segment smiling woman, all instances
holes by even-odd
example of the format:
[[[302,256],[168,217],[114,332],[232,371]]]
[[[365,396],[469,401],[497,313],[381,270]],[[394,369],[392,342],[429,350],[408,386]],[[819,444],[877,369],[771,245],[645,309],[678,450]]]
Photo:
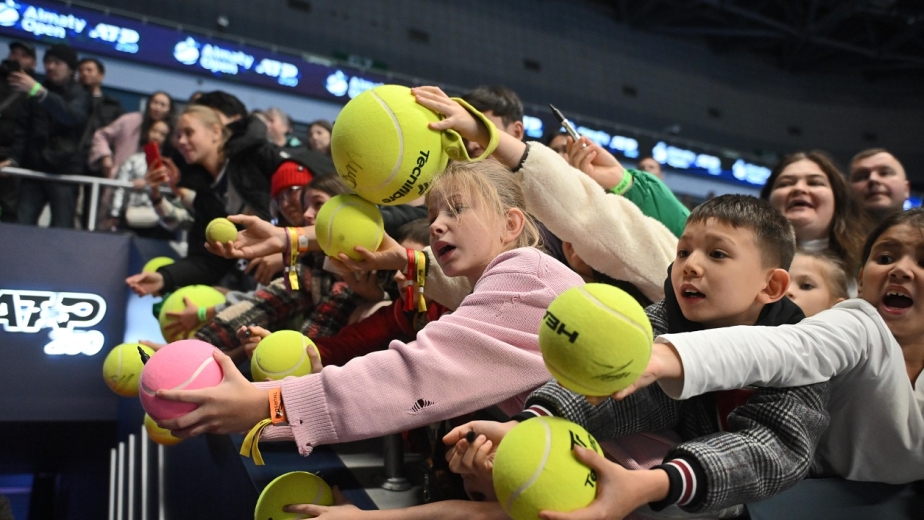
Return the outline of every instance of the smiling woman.
[[[856,208],[843,175],[825,153],[816,151],[794,153],[785,157],[773,170],[762,190],[760,196],[785,215],[791,222],[796,232],[799,248],[815,251],[828,250],[843,261],[847,269],[848,276],[853,277],[859,268],[859,257],[868,226]]]

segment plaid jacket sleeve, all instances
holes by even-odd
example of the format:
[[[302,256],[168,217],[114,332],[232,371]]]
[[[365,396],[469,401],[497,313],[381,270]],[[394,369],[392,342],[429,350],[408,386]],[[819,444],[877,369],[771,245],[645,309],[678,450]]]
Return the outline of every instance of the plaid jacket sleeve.
[[[825,410],[828,394],[828,382],[792,388],[759,388],[746,404],[735,409],[728,417],[729,431],[707,434],[682,443],[672,448],[665,459],[666,464],[676,459],[692,461],[701,468],[704,479],[693,501],[680,507],[691,512],[701,512],[765,499],[790,487],[806,476],[810,470],[816,447],[828,424],[829,417]],[[707,414],[712,407],[701,406],[698,413]],[[701,417],[700,424],[706,424],[709,418]]]
[[[272,331],[278,330],[292,321],[295,317],[303,315],[314,306],[311,293],[305,288],[310,286],[310,270],[305,269],[302,278],[304,286],[299,291],[288,291],[282,278],[277,279],[263,289],[255,291],[252,298],[224,309],[197,331],[195,338],[211,343],[224,351],[232,350],[240,345],[236,332],[241,326],[260,326]]]

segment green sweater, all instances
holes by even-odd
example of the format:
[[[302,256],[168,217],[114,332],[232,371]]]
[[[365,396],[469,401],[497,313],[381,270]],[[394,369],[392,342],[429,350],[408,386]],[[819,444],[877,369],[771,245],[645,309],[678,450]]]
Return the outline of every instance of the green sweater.
[[[680,237],[684,229],[687,218],[690,212],[673,194],[663,182],[655,176],[641,170],[629,169],[628,171],[633,177],[633,185],[622,195],[627,199],[635,204],[646,216],[656,219],[665,225],[676,237]]]

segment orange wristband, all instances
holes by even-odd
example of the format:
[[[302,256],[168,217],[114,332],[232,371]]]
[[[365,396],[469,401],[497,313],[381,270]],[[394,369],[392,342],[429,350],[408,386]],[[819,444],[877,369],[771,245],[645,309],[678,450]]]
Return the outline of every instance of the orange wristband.
[[[281,395],[281,388],[276,387],[269,390],[270,419],[273,425],[281,423],[287,422],[287,418]]]

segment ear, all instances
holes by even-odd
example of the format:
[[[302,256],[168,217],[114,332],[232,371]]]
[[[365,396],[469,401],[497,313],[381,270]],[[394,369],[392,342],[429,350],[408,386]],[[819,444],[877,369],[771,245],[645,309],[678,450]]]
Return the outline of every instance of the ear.
[[[780,268],[774,268],[769,274],[764,289],[757,295],[757,301],[763,304],[767,304],[775,302],[779,300],[785,295],[789,285],[790,279],[789,273],[785,270]]]
[[[522,121],[516,121],[506,127],[505,131],[517,139],[522,141],[525,135],[525,130]]]
[[[526,223],[526,216],[519,208],[511,208],[506,212],[505,224],[501,240],[505,245],[516,240],[522,232]]]

